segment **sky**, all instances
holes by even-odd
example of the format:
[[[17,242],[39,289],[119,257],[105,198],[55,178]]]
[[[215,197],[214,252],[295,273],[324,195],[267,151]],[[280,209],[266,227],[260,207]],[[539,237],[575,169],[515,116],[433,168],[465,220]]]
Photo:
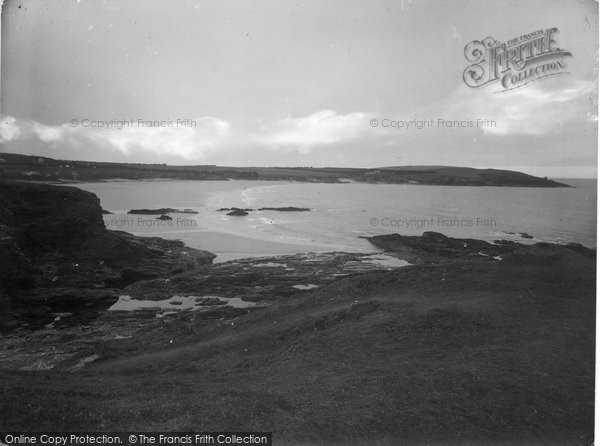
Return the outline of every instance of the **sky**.
[[[172,3],[159,0],[6,0],[1,8],[1,94],[0,151],[79,160],[244,166],[316,166],[363,167],[414,165],[446,165],[509,169],[556,178],[597,177],[598,6],[594,0],[465,0],[310,0],[180,0]],[[554,26],[556,45],[570,52],[565,73],[541,79],[502,93],[499,82],[472,89],[463,82],[463,72],[470,63],[465,57],[465,45],[490,36],[501,42]],[[447,121],[471,122],[474,126],[446,125]],[[494,123],[477,127],[477,119]],[[425,121],[436,124],[418,128]]]

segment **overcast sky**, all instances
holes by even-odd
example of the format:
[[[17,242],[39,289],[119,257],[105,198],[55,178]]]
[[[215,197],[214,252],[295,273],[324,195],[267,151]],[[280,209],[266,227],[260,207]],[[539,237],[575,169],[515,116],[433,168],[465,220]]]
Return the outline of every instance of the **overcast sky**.
[[[325,0],[303,1],[269,0],[180,0],[174,3],[157,0],[5,0],[2,13],[1,150],[69,159],[185,164],[325,166],[457,165],[513,169],[551,177],[595,177],[597,162],[597,104],[598,10],[594,0],[465,1],[457,0]],[[499,84],[470,89],[463,81],[465,44],[491,36],[502,42],[537,30],[558,27],[557,44],[574,55],[568,58],[568,74],[546,78],[508,92],[498,93]],[[494,119],[496,127],[396,129],[382,127],[383,120],[438,119],[453,120]],[[135,121],[125,128],[100,129],[91,127],[93,121],[124,121]],[[172,127],[146,127],[137,121],[172,121]],[[178,125],[177,120],[191,120],[194,126]]]

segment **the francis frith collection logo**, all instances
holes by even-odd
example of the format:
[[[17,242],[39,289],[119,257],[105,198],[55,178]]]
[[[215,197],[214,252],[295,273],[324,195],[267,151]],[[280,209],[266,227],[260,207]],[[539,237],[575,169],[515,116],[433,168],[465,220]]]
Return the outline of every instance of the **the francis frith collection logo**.
[[[551,76],[567,73],[567,63],[565,58],[573,55],[568,51],[560,47],[555,39],[559,28],[549,28],[535,31],[501,43],[490,36],[482,40],[474,40],[465,46],[464,54],[470,65],[463,71],[463,79],[466,85],[473,88],[481,87],[493,82],[499,82],[502,91],[510,90],[524,86],[534,81]]]

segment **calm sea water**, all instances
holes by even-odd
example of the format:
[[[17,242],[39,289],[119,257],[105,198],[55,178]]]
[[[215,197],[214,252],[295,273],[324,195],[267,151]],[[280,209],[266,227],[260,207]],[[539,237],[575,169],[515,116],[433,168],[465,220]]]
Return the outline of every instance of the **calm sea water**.
[[[115,214],[104,216],[107,228],[124,230],[139,235],[152,235],[183,240],[188,245],[218,253],[224,259],[260,254],[263,247],[268,245],[273,252],[284,253],[311,251],[339,251],[372,252],[375,248],[359,236],[396,233],[418,235],[427,230],[437,231],[449,236],[493,240],[501,238],[530,243],[541,241],[560,243],[577,242],[592,247],[596,247],[596,180],[561,180],[576,187],[551,189],[537,188],[475,187],[372,184],[324,184],[242,181],[170,181],[85,183],[77,186],[95,193],[100,198],[103,208]],[[195,210],[198,214],[172,214],[174,220],[169,222],[156,220],[155,216],[134,216],[125,214],[130,208],[187,208]],[[234,206],[248,208],[293,206],[310,208],[311,212],[282,212],[270,211],[252,212],[246,217],[227,216],[217,208]],[[519,233],[530,234],[534,239],[525,239]]]

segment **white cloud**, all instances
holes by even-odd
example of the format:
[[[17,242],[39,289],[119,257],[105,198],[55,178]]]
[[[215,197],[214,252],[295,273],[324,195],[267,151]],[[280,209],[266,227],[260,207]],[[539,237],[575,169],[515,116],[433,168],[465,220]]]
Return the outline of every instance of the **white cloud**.
[[[549,80],[537,82],[518,89],[497,93],[493,86],[474,89],[460,87],[442,104],[442,111],[447,119],[466,119],[489,118],[496,121],[496,126],[481,128],[484,133],[492,135],[529,135],[540,136],[563,131],[565,126],[574,121],[590,120],[590,100],[595,97],[594,90],[598,87],[595,82],[571,80],[566,85],[563,78],[553,81]]]
[[[5,117],[2,121],[2,141],[25,140],[37,140],[56,149],[64,148],[77,152],[88,150],[110,150],[131,158],[157,155],[166,159],[179,158],[186,160],[206,160],[218,150],[234,153],[250,149],[270,153],[275,149],[304,155],[316,148],[357,140],[372,131],[368,123],[369,114],[358,112],[340,115],[330,109],[299,118],[286,118],[262,122],[253,121],[239,122],[235,125],[216,117],[202,117],[192,120],[196,125],[178,126],[175,120],[172,125],[141,125],[136,121],[123,121],[117,126],[117,122],[82,121],[73,126],[69,123],[57,126],[51,126],[32,121],[17,120],[12,117]]]
[[[302,118],[293,118],[289,117],[261,125],[259,132],[251,138],[259,144],[265,144],[273,148],[294,148],[300,153],[309,153],[314,147],[354,140],[364,135],[369,129],[367,118],[368,114],[358,112],[340,115],[331,110],[324,110]]]
[[[129,125],[120,126],[103,124],[103,129],[97,121],[87,121],[85,126],[82,121],[76,126],[65,124],[58,126],[51,126],[32,121],[23,121],[7,116],[2,119],[0,129],[0,142],[9,142],[17,140],[38,140],[46,144],[77,150],[88,147],[92,150],[104,149],[108,148],[126,155],[156,154],[177,157],[190,160],[206,158],[209,152],[227,144],[230,133],[230,124],[217,118],[205,117],[190,120],[196,125],[177,126],[175,121],[172,126],[166,125],[139,125],[135,121]]]
[[[62,127],[47,126],[36,122],[32,123],[32,129],[34,133],[38,136],[41,141],[48,142],[58,141],[62,139],[65,133]]]
[[[92,132],[93,136],[108,143],[117,150],[126,155],[136,154],[146,152],[168,156],[174,156],[190,160],[197,159],[205,159],[209,152],[223,146],[228,140],[230,133],[230,124],[216,118],[204,117],[193,120],[197,126],[167,126],[147,127],[134,125],[120,129],[114,128],[103,130],[96,130]]]
[[[21,131],[17,122],[14,117],[7,116],[0,119],[0,142],[7,142],[19,138],[21,135]]]

